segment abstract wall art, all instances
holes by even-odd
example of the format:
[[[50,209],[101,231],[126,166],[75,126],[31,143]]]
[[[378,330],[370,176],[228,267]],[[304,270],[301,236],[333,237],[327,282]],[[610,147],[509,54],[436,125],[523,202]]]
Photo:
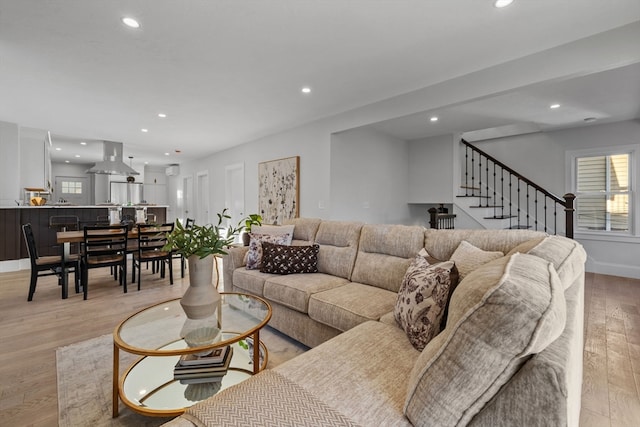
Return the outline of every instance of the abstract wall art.
[[[285,158],[269,161],[259,163],[258,168],[259,187],[258,192],[258,208],[264,224],[282,224],[285,220],[298,217],[299,215],[299,156]]]

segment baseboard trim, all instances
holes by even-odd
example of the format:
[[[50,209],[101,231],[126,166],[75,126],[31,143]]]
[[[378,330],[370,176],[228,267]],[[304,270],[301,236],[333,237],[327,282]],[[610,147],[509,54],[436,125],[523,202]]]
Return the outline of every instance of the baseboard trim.
[[[30,259],[21,259],[19,260],[0,261],[0,273],[9,272],[13,272],[17,271],[30,269]]]
[[[587,257],[585,269],[589,272],[600,274],[640,279],[640,267],[636,267],[628,265],[600,262],[595,260],[591,257]]]

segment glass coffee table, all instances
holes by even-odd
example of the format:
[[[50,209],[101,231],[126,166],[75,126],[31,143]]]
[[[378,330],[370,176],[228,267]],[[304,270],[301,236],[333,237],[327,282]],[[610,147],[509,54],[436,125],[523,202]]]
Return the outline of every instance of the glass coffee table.
[[[119,415],[119,400],[133,410],[144,415],[165,417],[180,415],[190,406],[226,388],[245,380],[265,368],[268,361],[267,347],[260,341],[259,332],[271,318],[272,311],[268,302],[257,296],[234,293],[221,293],[222,298],[218,313],[221,334],[215,343],[188,345],[185,339],[185,332],[194,321],[187,318],[180,304],[180,299],[171,300],[148,307],[130,316],[119,324],[114,331],[113,378],[113,418]],[[206,353],[210,350],[228,345],[233,349],[229,368],[221,381],[184,384],[174,378],[174,367],[182,355]],[[120,376],[120,350],[141,356]]]

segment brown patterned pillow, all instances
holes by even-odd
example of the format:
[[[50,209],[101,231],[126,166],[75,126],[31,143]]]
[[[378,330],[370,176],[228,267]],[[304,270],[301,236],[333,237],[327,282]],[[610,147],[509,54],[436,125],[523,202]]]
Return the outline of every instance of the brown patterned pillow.
[[[318,244],[307,246],[289,246],[274,244],[267,242],[262,242],[263,250],[261,272],[277,274],[281,274],[314,273],[318,272],[317,263],[319,248]]]
[[[287,233],[279,235],[274,235],[253,233],[249,233],[250,239],[249,249],[246,255],[245,263],[247,269],[260,269],[262,264],[263,244],[265,242],[284,245],[290,245],[292,237],[291,233]]]
[[[455,265],[453,261],[448,261],[430,265],[423,255],[418,254],[406,272],[399,291],[394,311],[394,316],[397,322],[407,335],[410,342],[417,350],[422,351],[428,342],[441,331],[442,321],[452,285],[452,275]]]

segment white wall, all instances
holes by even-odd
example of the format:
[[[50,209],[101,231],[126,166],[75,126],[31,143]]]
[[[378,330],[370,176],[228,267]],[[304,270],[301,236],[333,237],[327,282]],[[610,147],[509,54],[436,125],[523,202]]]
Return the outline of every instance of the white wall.
[[[22,127],[20,130],[20,180],[22,187],[46,188],[45,167],[45,143],[46,131],[37,129],[26,128]]]
[[[333,134],[331,144],[330,169],[331,219],[340,220],[356,220],[368,223],[407,223],[409,219],[408,196],[409,173],[408,168],[409,154],[407,142],[368,128],[359,128],[354,130]]]
[[[21,156],[18,125],[0,121],[0,205],[5,206],[15,206],[15,200],[20,200],[23,198],[22,191],[20,184],[20,160]]]
[[[453,192],[452,194],[454,164],[453,135],[443,135],[409,142],[409,202],[414,203],[432,203],[436,202],[448,204],[453,202]]]

